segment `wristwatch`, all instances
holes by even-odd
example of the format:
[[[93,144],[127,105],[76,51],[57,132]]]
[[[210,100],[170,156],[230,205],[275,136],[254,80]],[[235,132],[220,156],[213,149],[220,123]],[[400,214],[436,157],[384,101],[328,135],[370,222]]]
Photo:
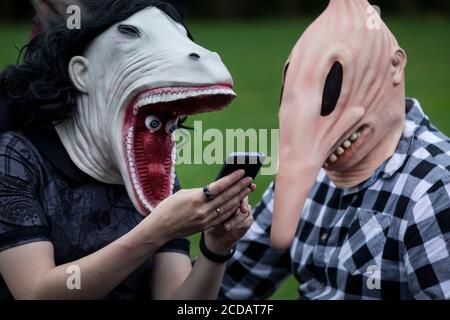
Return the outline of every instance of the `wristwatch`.
[[[210,251],[206,246],[204,233],[201,234],[200,245],[200,250],[203,255],[209,260],[213,262],[221,264],[226,262],[231,259],[236,251],[237,247],[236,243],[230,252],[231,253],[225,256],[216,254]]]

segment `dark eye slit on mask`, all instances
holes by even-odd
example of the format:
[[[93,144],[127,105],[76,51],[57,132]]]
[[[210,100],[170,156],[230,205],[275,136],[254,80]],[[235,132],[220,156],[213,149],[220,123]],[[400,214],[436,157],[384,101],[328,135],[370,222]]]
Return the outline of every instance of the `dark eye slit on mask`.
[[[332,67],[326,79],[325,85],[324,87],[322,103],[321,116],[325,117],[331,114],[334,110],[338,102],[341,92],[343,80],[343,65],[339,62],[335,62]]]

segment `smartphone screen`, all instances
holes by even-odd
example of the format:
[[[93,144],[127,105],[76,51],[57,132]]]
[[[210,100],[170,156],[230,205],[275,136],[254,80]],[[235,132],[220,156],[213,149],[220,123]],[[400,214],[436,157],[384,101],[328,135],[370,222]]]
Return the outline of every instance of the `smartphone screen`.
[[[249,152],[236,152],[230,154],[227,158],[225,163],[218,175],[216,181],[236,171],[243,169],[246,173],[245,177],[250,177],[255,179],[259,172],[264,162],[266,157],[263,153]]]

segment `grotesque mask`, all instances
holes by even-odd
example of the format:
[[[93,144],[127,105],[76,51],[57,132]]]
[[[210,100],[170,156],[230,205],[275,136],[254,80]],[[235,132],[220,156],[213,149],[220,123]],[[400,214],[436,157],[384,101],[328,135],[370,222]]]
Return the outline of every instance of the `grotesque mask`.
[[[175,161],[176,149],[174,134],[180,117],[225,108],[234,98],[232,78],[217,53],[211,52],[191,41],[185,28],[157,7],[150,6],[127,19],[119,22],[100,34],[88,47],[82,55],[73,57],[69,65],[69,71],[72,82],[79,92],[76,112],[73,117],[56,125],[56,129],[71,158],[78,167],[93,178],[109,184],[124,184],[135,206],[142,215],[147,215],[163,200],[171,195],[175,180]]]
[[[405,113],[404,72],[406,56],[387,26],[383,23],[366,0],[331,0],[326,10],[304,33],[293,50],[286,66],[284,88],[280,112],[280,146],[279,169],[276,181],[272,233],[273,246],[284,249],[289,246],[295,234],[304,204],[320,170],[324,168],[333,182],[341,188],[356,186],[372,175],[375,165],[387,160],[395,149],[402,133]],[[375,14],[379,20],[376,27],[369,25],[370,14]]]

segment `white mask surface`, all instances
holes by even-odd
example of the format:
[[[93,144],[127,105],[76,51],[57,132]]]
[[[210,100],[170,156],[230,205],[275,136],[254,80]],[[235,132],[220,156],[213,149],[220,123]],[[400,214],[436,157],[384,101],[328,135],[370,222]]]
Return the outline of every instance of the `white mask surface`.
[[[235,97],[231,75],[217,54],[199,46],[190,40],[184,27],[157,8],[149,7],[137,13],[126,20],[112,26],[93,41],[82,57],[73,57],[69,66],[69,72],[73,83],[79,91],[76,115],[55,127],[71,158],[80,169],[97,180],[111,184],[124,184],[135,206],[142,215],[147,215],[163,200],[171,195],[175,179],[175,163],[176,147],[173,134],[180,116],[219,110],[229,105]]]

